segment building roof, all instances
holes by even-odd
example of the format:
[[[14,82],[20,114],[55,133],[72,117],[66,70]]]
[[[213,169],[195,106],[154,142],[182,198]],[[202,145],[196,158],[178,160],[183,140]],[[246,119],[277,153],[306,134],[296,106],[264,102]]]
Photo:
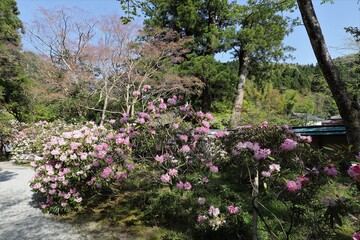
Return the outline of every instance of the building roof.
[[[298,133],[305,136],[325,135],[344,135],[346,134],[346,130],[344,125],[320,125],[318,126],[306,126],[296,127],[292,127],[292,131],[295,133]]]

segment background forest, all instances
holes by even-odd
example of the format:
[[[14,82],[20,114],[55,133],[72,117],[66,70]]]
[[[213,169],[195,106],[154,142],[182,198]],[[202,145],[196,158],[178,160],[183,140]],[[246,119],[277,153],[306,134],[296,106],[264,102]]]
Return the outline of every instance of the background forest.
[[[214,1],[193,1],[189,4],[164,1],[143,1],[140,7],[146,17],[143,26],[136,26],[130,22],[123,24],[130,19],[114,16],[106,16],[97,19],[79,9],[39,9],[39,18],[27,26],[26,40],[31,42],[36,52],[21,52],[20,35],[19,30],[25,30],[17,15],[19,14],[13,1],[3,1],[2,7],[8,11],[7,19],[2,18],[2,47],[1,82],[2,120],[6,121],[10,118],[15,118],[20,121],[35,122],[41,120],[51,121],[61,119],[69,122],[91,120],[101,123],[106,119],[116,118],[119,112],[128,111],[131,104],[126,101],[126,96],[132,93],[125,90],[130,86],[148,84],[155,88],[157,97],[165,97],[182,94],[196,109],[215,113],[217,121],[213,127],[225,128],[229,126],[233,112],[234,103],[238,96],[238,87],[241,77],[245,77],[245,92],[241,110],[241,120],[238,124],[256,124],[266,120],[275,124],[303,125],[307,121],[294,116],[294,113],[311,114],[325,119],[338,114],[337,108],[321,72],[318,66],[277,63],[291,54],[291,47],[283,45],[282,41],[287,34],[291,34],[292,27],[298,24],[298,19],[290,19],[281,15],[282,11],[291,11],[295,8],[291,0],[288,4],[278,5],[260,1],[250,1],[244,5]],[[334,60],[344,80],[348,82],[355,96],[359,94],[359,73],[357,65],[358,55],[354,54]],[[230,51],[235,59],[231,62],[222,63],[214,59],[215,54],[224,51]],[[244,59],[248,59],[244,70]]]

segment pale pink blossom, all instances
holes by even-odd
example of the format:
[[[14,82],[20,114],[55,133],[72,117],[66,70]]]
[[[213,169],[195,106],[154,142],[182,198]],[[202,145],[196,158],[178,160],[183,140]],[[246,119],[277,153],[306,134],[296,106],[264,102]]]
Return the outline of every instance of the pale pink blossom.
[[[179,135],[179,139],[185,142],[189,141],[188,140],[188,136],[186,135]]]
[[[199,197],[198,200],[198,202],[200,205],[204,205],[206,201],[206,199],[202,197]]]
[[[132,95],[134,96],[138,96],[141,95],[140,91],[133,91]]]
[[[213,173],[217,173],[218,171],[218,167],[214,165],[210,166],[210,171]]]
[[[167,101],[169,104],[174,105],[176,104],[176,99],[174,98],[169,98]]]
[[[205,215],[199,215],[197,218],[197,222],[199,223],[204,222],[207,218],[207,216]]]
[[[145,92],[151,89],[151,86],[146,84],[145,84],[142,89],[143,92]]]
[[[206,116],[204,117],[210,120],[213,120],[214,118],[214,117],[211,113],[207,113],[203,116]]]
[[[163,155],[159,156],[158,155],[155,157],[155,161],[160,162],[158,163],[162,163],[164,160],[164,156]]]
[[[210,128],[210,123],[204,120],[203,119],[202,124],[203,126],[207,128]]]
[[[189,190],[193,187],[192,186],[189,182],[185,182],[184,184],[184,188],[185,190]]]
[[[61,206],[64,207],[66,207],[68,204],[65,202],[61,202]]]
[[[176,185],[178,189],[184,189],[184,183],[181,181],[179,181]]]
[[[168,172],[169,175],[172,176],[176,176],[178,174],[178,170],[176,169],[170,169]]]
[[[108,178],[110,175],[112,171],[113,170],[109,167],[107,167],[104,169],[103,170],[101,174],[102,177],[104,178]]]
[[[201,117],[205,116],[203,115],[205,114],[201,111],[200,111],[196,113],[196,116]]]
[[[219,208],[215,208],[215,207],[211,205],[208,211],[209,215],[215,217],[219,217],[217,216],[221,213],[220,212]]]
[[[270,177],[271,176],[271,172],[267,171],[262,171],[261,174],[263,177]]]
[[[170,178],[169,174],[165,174],[161,175],[160,179],[161,181],[167,183],[165,182],[170,182],[171,179]]]
[[[285,139],[284,143],[281,144],[281,149],[285,151],[289,151],[294,149],[296,147],[297,143],[297,142],[291,139]]]
[[[187,145],[183,145],[180,150],[180,152],[186,153],[190,152],[190,147]]]
[[[273,171],[279,172],[281,168],[279,164],[276,164],[274,163],[269,165],[269,169],[270,173],[275,172]]]

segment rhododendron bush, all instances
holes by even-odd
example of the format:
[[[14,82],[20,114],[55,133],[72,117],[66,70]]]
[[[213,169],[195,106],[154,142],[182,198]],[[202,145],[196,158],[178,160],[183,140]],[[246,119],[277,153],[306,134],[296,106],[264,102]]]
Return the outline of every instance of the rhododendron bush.
[[[38,124],[32,131],[39,131],[36,147],[43,155],[31,164],[35,170],[35,175],[31,182],[32,189],[44,197],[41,206],[45,211],[52,213],[64,213],[85,207],[99,195],[102,199],[120,195],[127,191],[141,191],[143,195],[142,202],[135,203],[144,211],[144,221],[177,229],[182,227],[195,238],[224,236],[230,239],[247,239],[251,237],[252,218],[257,215],[259,238],[289,239],[293,236],[317,239],[336,236],[336,229],[346,223],[349,229],[344,230],[349,236],[359,230],[359,204],[358,189],[360,170],[359,156],[346,152],[327,154],[310,147],[311,138],[296,135],[286,126],[270,126],[266,123],[256,127],[244,126],[230,132],[218,131],[212,134],[210,129],[213,116],[209,113],[195,111],[178,96],[165,100],[161,99],[148,102],[145,107],[133,115],[125,113],[117,119],[110,120],[104,127],[90,122],[83,124],[46,127],[49,123]],[[19,138],[25,139],[27,135],[22,131]]]

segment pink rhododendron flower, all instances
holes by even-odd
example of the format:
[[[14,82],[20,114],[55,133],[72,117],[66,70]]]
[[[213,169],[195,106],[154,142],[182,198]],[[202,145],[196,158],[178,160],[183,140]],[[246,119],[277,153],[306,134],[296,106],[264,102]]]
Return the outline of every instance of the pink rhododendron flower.
[[[299,189],[299,185],[294,181],[290,180],[289,179],[286,183],[287,190],[291,192],[294,192]]]
[[[57,156],[55,155],[60,155],[61,151],[59,148],[57,148],[51,151],[51,153],[52,155]]]
[[[181,181],[179,181],[176,185],[178,189],[183,189],[184,187],[184,183]]]
[[[207,113],[203,116],[206,116],[204,117],[210,120],[213,120],[214,118],[214,117],[211,113]]]
[[[330,176],[335,176],[337,175],[337,171],[333,164],[329,164],[328,166],[324,168],[324,173]]]
[[[205,116],[203,115],[205,114],[201,111],[200,111],[196,113],[196,116],[201,117]]]
[[[206,199],[202,197],[199,197],[198,200],[198,202],[200,205],[204,205],[206,201]]]
[[[34,183],[33,189],[40,189],[42,187],[41,183],[36,183],[35,185]]]
[[[353,239],[354,240],[360,240],[360,233],[356,233],[356,232],[352,235]]]
[[[145,123],[145,119],[143,118],[137,118],[135,122],[139,124],[144,124]]]
[[[63,198],[65,199],[69,199],[71,196],[71,194],[69,193],[65,193],[67,194],[63,194]]]
[[[301,186],[302,186],[303,183],[308,183],[309,182],[309,178],[304,176],[301,176],[297,177],[296,183]]]
[[[185,106],[181,106],[180,105],[179,110],[183,112],[187,112],[188,108]]]
[[[169,104],[174,105],[176,104],[176,99],[174,98],[169,98],[167,101]]]
[[[265,159],[269,156],[267,155],[270,155],[271,151],[272,150],[268,149],[264,148],[266,149],[260,149],[254,153],[254,155],[255,159],[259,160],[261,159]]]
[[[111,119],[108,121],[110,124],[113,124],[117,121],[115,119]]]
[[[78,203],[82,202],[82,197],[77,197],[74,199],[76,203],[77,201]]]
[[[183,145],[180,150],[180,152],[186,153],[190,152],[190,147],[187,145]]]
[[[112,164],[113,162],[113,158],[111,157],[107,157],[106,161],[108,164]]]
[[[204,215],[199,215],[197,219],[198,224],[199,223],[203,222],[208,218]]]
[[[202,124],[203,126],[207,128],[210,128],[210,123],[204,120],[203,119]]]
[[[54,195],[56,192],[56,190],[54,189],[52,189],[47,192],[51,195]]]
[[[163,102],[162,101],[159,105],[159,109],[165,110],[167,107],[167,105]]]
[[[189,190],[193,187],[192,186],[189,182],[185,182],[183,187],[185,190]]]
[[[129,170],[134,170],[135,168],[134,164],[130,163],[128,163],[127,165],[126,163],[126,168]]]
[[[107,167],[102,171],[101,176],[104,178],[108,178],[110,175],[112,171],[113,170],[109,167]]]
[[[198,127],[194,130],[199,133],[209,134],[210,132],[209,128],[202,127]]]
[[[271,176],[271,172],[267,171],[262,171],[261,174],[263,177],[270,177]]]
[[[269,169],[270,173],[275,172],[273,171],[279,172],[281,168],[279,164],[273,164],[275,163],[269,165]]]
[[[209,181],[207,177],[204,177],[204,179],[203,177],[201,181],[204,183],[208,183]]]
[[[312,141],[312,137],[310,136],[300,136],[300,139],[306,142],[307,143],[311,143]]]
[[[161,175],[160,179],[161,181],[167,183],[165,182],[170,182],[170,176],[168,174],[164,174],[162,175]]]
[[[186,135],[179,135],[179,139],[185,142],[189,141],[188,140],[188,136]]]
[[[142,89],[143,92],[145,92],[151,89],[151,86],[149,85],[144,85]]]
[[[173,123],[172,127],[175,129],[178,129],[179,128],[179,124],[177,123]]]
[[[159,156],[157,155],[155,158],[156,161],[162,163],[164,160],[164,156],[163,155]]]
[[[215,207],[211,205],[208,211],[209,215],[215,217],[217,217],[220,213],[220,212],[219,208],[215,208]]]
[[[65,202],[61,202],[61,206],[64,207],[66,207],[68,204]]]
[[[132,95],[134,96],[138,96],[141,95],[140,91],[133,91]]]
[[[172,176],[176,176],[178,174],[178,170],[176,169],[170,169],[168,172],[169,175]]]
[[[350,166],[350,167],[347,171],[347,172],[349,175],[351,177],[357,181],[360,181],[360,164],[352,164],[352,166]]]
[[[228,210],[230,214],[237,214],[239,211],[238,207],[231,205],[227,207]]]
[[[284,141],[285,142],[281,144],[281,149],[285,151],[289,151],[294,149],[296,147],[297,143],[297,142],[291,139],[287,139]]]
[[[213,173],[217,173],[218,171],[218,167],[214,165],[210,166],[210,171]]]
[[[147,120],[150,120],[151,119],[150,115],[144,112],[139,112],[138,115],[139,118],[143,118]]]
[[[122,124],[127,122],[131,119],[127,116],[122,116],[124,117],[120,118],[120,123],[122,123]]]
[[[156,131],[154,129],[150,129],[149,132],[149,133],[154,135],[155,133],[156,135]]]

